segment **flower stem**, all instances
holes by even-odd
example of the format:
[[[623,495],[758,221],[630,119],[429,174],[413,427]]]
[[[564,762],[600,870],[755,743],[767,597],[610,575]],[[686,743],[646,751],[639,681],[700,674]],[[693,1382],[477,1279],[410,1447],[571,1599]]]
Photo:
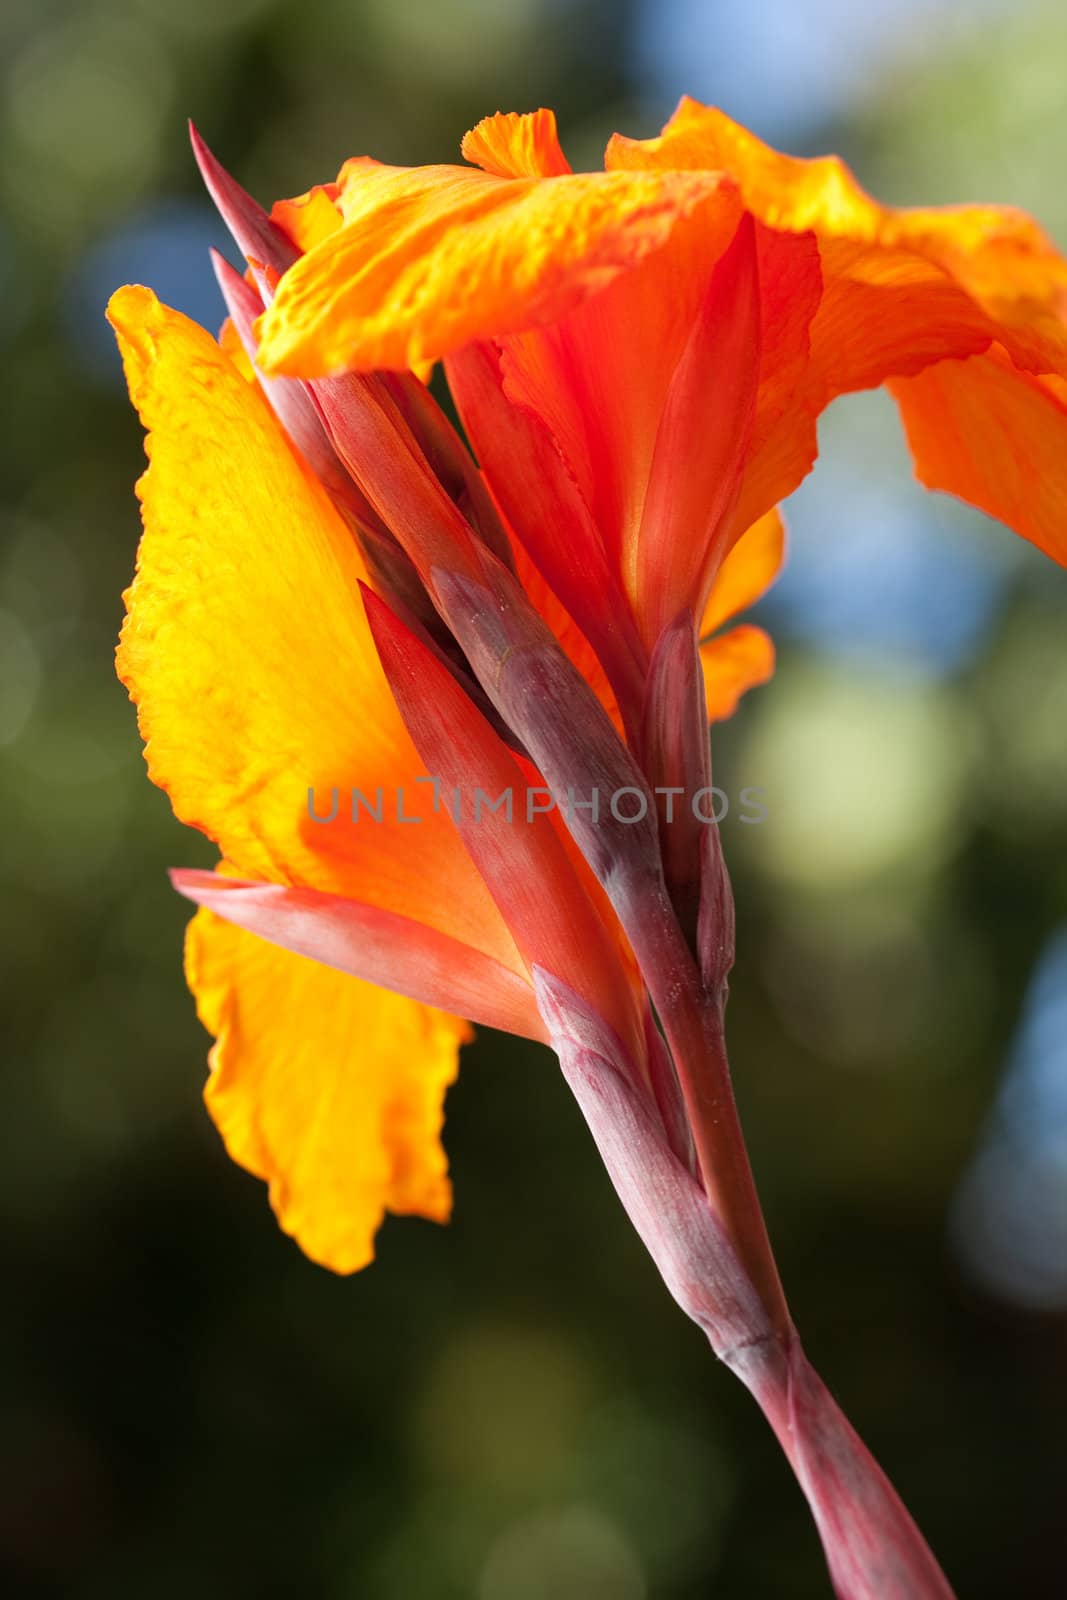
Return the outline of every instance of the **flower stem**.
[[[568,1082],[582,1110],[621,1201],[676,1301],[706,1334],[714,1352],[752,1392],[778,1438],[814,1516],[838,1600],[952,1600],[948,1583],[894,1490],[808,1362],[779,1300],[786,1327],[773,1317],[750,1275],[753,1255],[743,1262],[738,1242],[684,1158],[671,1145],[654,1102],[637,1081],[615,1035],[589,1004],[555,977],[535,970],[538,1002]]]
[[[713,993],[703,979],[666,893],[654,887],[644,896],[643,914],[627,918],[627,930],[671,1049],[695,1145],[704,1190],[767,1314],[767,1326],[754,1325],[735,1345],[717,1352],[752,1392],[772,1427],[812,1508],[838,1600],[951,1600],[952,1591],[927,1545],[893,1488],[803,1354],[791,1320],[763,1216],[733,1094],[724,1035],[725,982]]]
[[[703,1186],[764,1306],[777,1335],[785,1343],[792,1337],[792,1324],[765,1223],[736,1106],[726,1052],[724,1029],[725,985],[713,994],[705,986],[662,883],[653,883],[623,921],[670,1047],[693,1138]]]
[[[953,1591],[925,1540],[890,1482],[807,1359],[795,1336],[785,1354],[764,1344],[722,1356],[751,1391],[771,1425],[812,1510],[838,1600],[953,1600]]]

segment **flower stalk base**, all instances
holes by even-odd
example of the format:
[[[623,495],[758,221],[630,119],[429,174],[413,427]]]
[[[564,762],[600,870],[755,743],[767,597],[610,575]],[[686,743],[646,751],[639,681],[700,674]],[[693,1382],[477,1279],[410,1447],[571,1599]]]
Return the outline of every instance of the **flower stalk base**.
[[[948,1582],[898,1495],[806,1358],[779,1289],[770,1304],[763,1298],[698,1178],[672,1150],[661,1121],[605,1024],[565,984],[545,973],[537,973],[537,994],[565,1077],[576,1098],[623,1206],[677,1303],[704,1330],[715,1354],[749,1389],[773,1429],[812,1510],[838,1600],[953,1600]],[[766,1236],[753,1185],[751,1195],[764,1240]]]

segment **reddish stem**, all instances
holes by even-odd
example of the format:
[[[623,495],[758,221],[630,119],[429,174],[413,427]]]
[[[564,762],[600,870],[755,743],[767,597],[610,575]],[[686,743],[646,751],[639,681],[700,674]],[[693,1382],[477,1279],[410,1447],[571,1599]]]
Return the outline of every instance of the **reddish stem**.
[[[953,1600],[953,1591],[922,1535],[887,1477],[808,1361],[795,1336],[784,1352],[768,1341],[723,1356],[758,1401],[777,1437],[812,1510],[838,1600]]]
[[[792,1337],[792,1324],[765,1223],[733,1093],[724,1038],[724,988],[714,995],[707,992],[662,881],[651,883],[642,897],[619,896],[616,904],[670,1046],[694,1141],[703,1186],[768,1314],[779,1337],[786,1342]]]

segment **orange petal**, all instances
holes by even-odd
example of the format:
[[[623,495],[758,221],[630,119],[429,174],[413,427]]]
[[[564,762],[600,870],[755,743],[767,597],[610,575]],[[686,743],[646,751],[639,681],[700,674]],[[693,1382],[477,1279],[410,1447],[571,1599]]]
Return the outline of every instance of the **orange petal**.
[[[762,439],[763,461],[759,471],[750,463],[738,516],[741,526],[789,492],[806,469],[795,435],[798,418],[810,420],[836,395],[898,378],[911,379],[935,362],[973,358],[997,341],[1018,369],[1038,374],[1067,374],[1067,263],[1032,219],[1013,208],[986,206],[907,210],[883,206],[867,195],[837,157],[801,161],[771,149],[720,112],[685,99],[659,139],[635,142],[616,136],[607,149],[610,170],[719,169],[737,186],[743,204],[768,227],[788,234],[811,229],[818,242],[824,290],[810,333],[810,360],[793,383],[779,386],[787,408]],[[970,483],[980,505],[1001,507],[997,514],[1047,550],[1059,547],[1045,511],[1035,512],[1019,496],[982,485],[973,468],[960,472],[958,440],[935,441],[937,412],[917,399],[920,389],[933,396],[940,380],[899,391],[914,395],[915,437],[923,410],[921,455],[933,477],[946,474],[956,483]],[[1003,362],[975,366],[975,378],[953,384],[955,420],[976,424],[978,390],[990,401],[1000,425],[1014,435],[1010,446],[1001,438],[997,457],[1025,458],[1030,447],[1026,436],[1033,417],[1050,418],[1040,387],[1009,386]],[[1049,456],[1043,464],[1061,475],[1065,468]],[[989,435],[988,420],[974,438]],[[1045,499],[1060,493],[1045,486]]]
[[[676,228],[668,244],[556,324],[503,340],[502,364],[507,398],[539,416],[551,433],[599,528],[606,548],[627,574],[632,603],[640,604],[640,588],[633,571],[652,465],[668,393],[717,265],[737,231],[741,213],[736,193],[727,186]],[[758,387],[741,495],[724,540],[728,543],[796,486],[815,461],[817,404],[797,402],[809,363],[809,327],[822,291],[818,252],[813,237],[777,234],[760,224],[756,228],[761,344]],[[688,602],[698,610],[708,574],[702,573]]]
[[[848,276],[854,285],[901,290],[912,302],[933,291],[930,311],[941,315],[943,340],[963,331],[971,307],[970,330],[976,329],[975,306],[1010,335],[1013,356],[1027,364],[1067,359],[1067,265],[1035,221],[1014,208],[987,206],[905,209],[882,206],[864,191],[837,156],[803,160],[778,153],[721,112],[685,98],[659,138],[637,142],[615,135],[607,150],[608,169],[715,168],[738,184],[744,205],[771,228],[789,232],[815,231],[823,248],[827,281]],[[869,332],[896,343],[892,328],[853,330],[855,353],[862,359],[863,336]],[[898,343],[905,357],[914,330],[905,329]]]
[[[751,217],[744,216],[730,245],[710,275],[688,338],[665,396],[639,526],[623,553],[624,574],[648,649],[686,606],[692,608],[703,587],[703,576],[722,554],[725,525],[736,504],[752,430],[761,357],[760,294],[755,234]]]
[[[1063,383],[1021,372],[996,345],[988,354],[936,363],[914,378],[894,380],[889,386],[899,404],[919,480],[928,488],[948,491],[1007,524],[1059,562],[1067,565],[1067,397]]]
[[[699,631],[702,639],[715,632],[721,625],[753,604],[771,587],[780,572],[785,552],[785,528],[780,512],[776,509],[767,513],[749,528],[736,543],[720,567],[702,617]]]
[[[761,628],[751,625],[741,625],[701,645],[700,653],[704,676],[709,721],[722,720],[734,714],[742,693],[769,680],[774,672],[775,650],[772,640]]]
[[[170,794],[177,816],[209,833],[244,877],[341,893],[425,923],[521,973],[524,967],[496,907],[446,816],[419,805],[414,780],[424,770],[394,705],[366,625],[358,587],[365,570],[349,530],[320,488],[299,465],[268,405],[201,328],[160,304],[146,288],[126,288],[113,297],[110,313],[122,346],[131,393],[148,429],[151,466],[139,485],[145,527],[119,653],[119,673],[138,705],[150,775]],[[343,797],[336,822],[322,826],[308,817],[308,790],[322,799],[336,786]],[[373,798],[382,787],[382,821],[349,817],[352,788]],[[404,786],[409,814],[426,813],[418,826],[397,821],[396,794]]]
[[[544,178],[508,178],[460,167],[391,168],[360,163],[339,178],[345,226],[324,239],[285,274],[261,323],[260,364],[266,372],[312,377],[351,368],[404,368],[443,356],[475,338],[503,334],[553,321],[663,245],[677,223],[717,189],[720,179],[713,173],[596,173]]]
[[[186,973],[203,1023],[215,1037],[205,1100],[232,1159],[269,1183],[271,1204],[281,1225],[312,1259],[339,1272],[353,1272],[374,1258],[374,1236],[387,1210],[447,1221],[452,1198],[440,1136],[444,1091],[455,1078],[459,1046],[471,1037],[467,1023],[275,947],[201,909],[188,927]]]
[[[500,113],[485,118],[463,137],[461,148],[464,158],[487,172],[504,177],[558,176],[570,173],[571,169],[559,143],[555,114],[551,109],[542,108],[530,114]]]
[[[668,389],[698,313],[712,269],[736,233],[741,214],[736,195],[728,186],[719,188],[693,215],[680,219],[667,243],[552,325],[530,330],[503,340],[502,366],[508,398],[542,417],[574,477],[610,555],[620,564],[640,525],[648,479]]]
[[[573,658],[575,623],[585,634],[613,680],[630,701],[638,701],[643,691],[639,644],[629,608],[588,505],[543,415],[511,398],[497,346],[480,341],[453,355],[446,362],[448,379],[464,428],[500,505],[526,556],[550,586],[572,620],[565,639],[552,615],[545,616]],[[588,661],[576,661],[585,672]]]
[[[271,218],[283,230],[302,252],[307,252],[339,228],[342,220],[336,204],[337,184],[317,185],[300,196],[276,202],[271,211]]]
[[[761,362],[755,412],[743,482],[725,547],[789,494],[813,466],[818,448],[816,421],[822,395],[811,392],[810,371],[814,322],[824,297],[819,249],[813,234],[781,234],[759,223],[756,228],[760,284]]]
[[[626,572],[631,602],[639,605],[641,588],[633,571],[652,463],[669,389],[707,292],[709,279],[735,235],[743,212],[736,185],[724,181],[688,216],[680,217],[667,242],[553,323],[502,338],[501,366],[506,397],[543,421],[577,485],[609,554]],[[741,497],[731,522],[727,542],[790,492],[812,466],[817,450],[815,419],[824,401],[821,378],[811,399],[797,403],[810,363],[810,326],[823,292],[818,247],[812,234],[779,233],[761,223],[756,228],[762,340],[757,397]],[[675,182],[675,173],[661,171],[664,182]],[[488,470],[499,495],[499,475]],[[689,601],[699,606],[699,591]]]

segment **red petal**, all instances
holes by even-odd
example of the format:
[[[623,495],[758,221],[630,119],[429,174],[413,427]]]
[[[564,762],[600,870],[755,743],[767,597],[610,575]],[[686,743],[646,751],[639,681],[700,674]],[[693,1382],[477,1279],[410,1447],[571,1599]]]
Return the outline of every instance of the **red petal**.
[[[529,985],[522,978],[483,953],[408,918],[348,898],[307,889],[237,879],[212,872],[176,868],[170,877],[179,893],[239,927],[285,949],[361,979],[482,1024],[535,1039],[545,1037]]]
[[[526,961],[563,974],[601,1010],[639,1058],[643,1048],[643,1025],[636,1014],[629,979],[621,964],[614,929],[609,929],[590,899],[572,860],[544,811],[545,798],[529,787],[515,758],[448,672],[376,595],[364,590],[367,615],[387,677],[408,730],[429,771],[440,781],[443,803],[452,810],[458,830]],[[504,793],[512,795],[511,808],[489,809],[489,803]],[[542,808],[530,813],[528,795]]]
[[[658,431],[645,502],[635,545],[623,558],[637,564],[634,591],[638,598],[642,636],[649,648],[683,608],[698,609],[705,574],[714,563],[717,539],[725,531],[740,490],[746,448],[752,428],[760,366],[760,292],[753,219],[745,215],[730,246],[712,273],[687,343],[672,379]]]
[[[508,521],[537,568],[592,645],[621,704],[633,711],[643,676],[643,653],[624,594],[608,561],[603,542],[586,503],[554,436],[542,417],[507,394],[500,355],[492,343],[471,344],[446,360],[447,377],[465,428]]]

